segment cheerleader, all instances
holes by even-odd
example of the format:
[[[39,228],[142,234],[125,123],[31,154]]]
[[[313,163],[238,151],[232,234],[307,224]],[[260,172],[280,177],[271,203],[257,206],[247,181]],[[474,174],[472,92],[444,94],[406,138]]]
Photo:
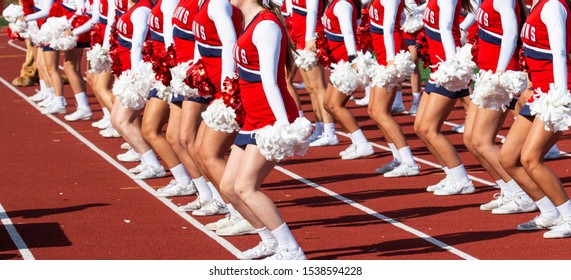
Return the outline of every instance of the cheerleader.
[[[123,72],[129,69],[135,70],[141,62],[143,40],[147,37],[148,27],[147,22],[153,5],[150,0],[142,0],[136,1],[129,0],[128,10],[118,18],[116,25],[118,33],[118,53]],[[146,179],[166,176],[166,172],[159,162],[154,152],[151,148],[145,141],[142,135],[139,119],[142,110],[134,110],[122,105],[121,102],[115,102],[111,114],[111,123],[129,144],[135,152],[140,155],[142,164],[135,170],[129,170],[138,174],[133,177],[136,179]]]
[[[469,151],[476,157],[500,188],[501,192],[494,195],[494,199],[488,203],[481,205],[480,210],[491,210],[493,214],[507,214],[529,212],[537,210],[534,203],[512,178],[504,171],[498,160],[500,147],[496,145],[496,137],[508,113],[501,108],[492,108],[481,106],[470,100],[469,107],[465,124],[464,142]],[[523,0],[516,0],[506,1],[495,0],[483,2],[478,12],[477,20],[479,33],[478,64],[480,71],[492,71],[498,74],[503,74],[506,70],[519,71],[518,30],[525,20],[526,14],[525,4]],[[513,106],[517,100],[513,100]]]
[[[404,135],[399,125],[392,116],[391,111],[392,105],[397,91],[396,87],[389,89],[385,87],[374,86],[371,92],[370,100],[368,110],[369,116],[374,120],[386,139],[395,159],[375,171],[382,174],[386,177],[414,176],[420,174],[420,168],[413,158],[410,148],[406,142]],[[404,5],[403,1],[397,0],[374,0],[369,8],[369,15],[371,22],[371,32],[374,50],[377,61],[380,65],[393,65],[395,54],[405,49],[402,33],[400,29],[400,20]]]
[[[316,122],[315,130],[311,137],[311,146],[324,146],[337,145],[339,141],[336,135],[335,127],[333,117],[325,110],[324,105],[326,93],[326,86],[325,81],[324,70],[319,64],[307,71],[300,69],[300,73],[306,88],[310,95],[312,106],[315,116]],[[292,2],[291,31],[296,49],[316,52],[316,44],[315,46],[316,33],[322,33],[324,29],[322,22],[317,18],[320,18],[324,10],[324,0],[296,0]]]
[[[447,177],[435,185],[430,186],[426,189],[437,195],[449,195],[473,193],[475,189],[466,172],[455,149],[441,132],[441,126],[452,110],[458,98],[469,96],[468,88],[454,92],[449,91],[442,87],[436,87],[434,80],[430,79],[426,86],[424,95],[421,100],[414,126],[415,132],[423,141],[442,166]],[[459,17],[461,8],[468,11],[473,11],[469,0],[429,0],[423,14],[423,20],[425,24],[425,31],[427,36],[430,60],[434,63],[440,60],[448,60],[453,58],[456,52],[456,47],[460,45]],[[433,73],[439,68],[435,67],[431,69]]]
[[[32,101],[40,103],[37,104],[44,108],[46,105],[51,103],[55,95],[54,90],[49,77],[45,63],[45,59],[43,54],[43,50],[41,46],[37,46],[32,42],[30,44],[36,48],[34,53],[36,66],[38,70],[40,89],[37,94],[36,94],[30,98]],[[18,19],[19,21],[30,22],[36,22],[39,28],[45,21],[49,14],[49,10],[53,3],[53,0],[34,0],[34,13],[27,15]]]
[[[568,56],[571,45],[571,0],[540,0],[535,2],[522,28],[521,39],[523,43],[525,60],[534,93],[530,97],[511,127],[500,153],[500,164],[520,185],[535,202],[541,214],[530,221],[517,226],[517,230],[538,230],[549,229],[542,237],[547,238],[560,238],[571,237],[571,202],[559,179],[543,161],[543,157],[549,148],[554,145],[571,123],[568,113],[556,113],[563,109],[555,106],[569,106],[569,90],[571,86],[571,62]],[[556,104],[562,100],[567,104]]]
[[[229,197],[236,208],[255,228],[262,240],[256,247],[240,253],[238,259],[254,259],[266,257],[275,260],[303,260],[305,256],[271,199],[260,191],[261,184],[277,163],[266,159],[256,145],[255,132],[267,125],[290,124],[299,116],[294,101],[287,91],[285,67],[293,62],[287,32],[279,16],[279,7],[267,0],[232,0],[232,4],[242,11],[246,28],[237,41],[234,56],[239,68],[241,96],[245,112],[245,123],[238,136],[231,151],[226,169],[221,182],[222,191]]]

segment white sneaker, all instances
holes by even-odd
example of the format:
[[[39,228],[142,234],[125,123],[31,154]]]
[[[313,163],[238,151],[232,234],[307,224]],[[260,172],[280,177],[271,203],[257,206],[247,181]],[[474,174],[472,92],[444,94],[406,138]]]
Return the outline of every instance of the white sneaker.
[[[40,107],[45,108],[49,106],[55,98],[53,96],[49,96],[37,104]]]
[[[207,216],[223,214],[227,214],[228,210],[225,204],[215,199],[214,199],[202,207],[198,209],[193,211],[192,214],[195,216]]]
[[[254,234],[257,232],[256,231],[252,225],[245,219],[243,218],[239,218],[241,219],[228,227],[221,228],[217,230],[216,229],[216,234],[220,236],[236,236],[250,234]]]
[[[550,149],[546,154],[544,157],[545,160],[558,159],[560,158],[560,152],[557,146],[558,145],[553,145]]]
[[[101,129],[105,129],[110,126],[111,126],[111,123],[109,118],[103,118],[98,121],[92,123],[92,127],[98,128]]]
[[[201,208],[205,206],[210,203],[210,201],[201,199],[199,195],[194,201],[188,203],[188,204],[181,206],[178,207],[179,211],[184,212],[193,211]]]
[[[447,180],[447,181],[444,187],[437,189],[434,191],[434,195],[439,196],[445,196],[461,194],[470,194],[475,192],[475,188],[471,181],[466,184],[463,184],[459,182],[457,182],[453,180]]]
[[[116,130],[111,126],[107,127],[107,128],[100,131],[99,132],[100,135],[106,138],[117,138],[121,137],[121,136],[117,130]]]
[[[415,176],[420,174],[420,166],[417,164],[410,165],[408,164],[402,163],[399,165],[391,171],[384,173],[383,176],[387,178],[405,177],[410,176]]]
[[[195,194],[198,191],[192,182],[190,184],[186,185],[180,183],[175,180],[171,180],[167,186],[157,190],[156,194],[154,194],[158,197],[164,197],[183,196],[187,196]]]
[[[269,257],[265,258],[265,260],[305,260],[306,258],[301,248],[298,247],[296,250],[288,250],[287,248],[279,247],[278,245],[278,247],[275,254]]]
[[[370,99],[369,95],[366,95],[364,98],[356,100],[355,103],[360,106],[367,106],[369,103]]]
[[[357,144],[353,145],[353,148],[342,156],[343,161],[344,160],[348,160],[355,159],[372,155],[374,152],[374,150],[370,142],[364,142]]]
[[[529,231],[538,230],[549,229],[556,226],[560,224],[563,220],[561,216],[559,216],[554,220],[548,218],[541,215],[537,216],[530,221],[517,225],[517,230],[524,231]]]
[[[124,150],[128,150],[132,148],[131,147],[129,143],[127,142],[125,142],[121,144],[120,148]]]
[[[153,166],[149,164],[146,164],[141,172],[136,175],[133,176],[134,179],[143,180],[153,178],[157,178],[166,176],[166,172],[162,166],[158,167],[158,168]]]
[[[128,170],[130,173],[137,174],[143,171],[145,167],[145,164],[141,162],[140,164],[135,167]]]
[[[458,125],[452,128],[452,132],[453,131],[457,133],[461,133],[460,134],[464,133],[464,124],[460,124],[462,125]]]
[[[375,171],[376,174],[383,174],[391,171],[396,167],[400,165],[401,164],[394,159],[389,162],[388,162],[381,167],[380,168],[376,168]]]
[[[87,120],[91,119],[92,115],[92,113],[90,109],[88,108],[78,108],[76,111],[71,114],[64,116],[64,119],[71,122],[81,120]]]
[[[339,151],[339,156],[342,157],[346,154],[350,152],[353,148],[354,150],[354,144],[349,145],[345,150],[344,150],[340,152]]]
[[[29,97],[29,101],[30,100],[34,102],[40,102],[46,99],[49,95],[43,91],[37,90],[36,94],[32,95],[34,96]]]
[[[54,99],[50,104],[41,111],[43,115],[52,114],[66,114],[67,110],[66,112],[65,101],[63,105],[62,103]]]
[[[505,214],[526,213],[536,211],[537,207],[533,201],[528,197],[522,199],[520,196],[515,196],[503,205],[497,208],[492,210],[492,214]]]
[[[205,226],[207,230],[214,231],[231,226],[238,222],[241,218],[231,214],[232,213],[228,213],[225,217],[215,222],[206,224]]]
[[[310,143],[310,147],[327,146],[333,146],[338,144],[340,142],[339,141],[336,135],[332,135],[322,134],[318,139]]]
[[[117,159],[123,162],[137,162],[141,161],[140,156],[137,152],[132,149],[129,149],[124,153],[117,155]]]
[[[277,243],[275,246],[271,247],[267,245],[263,242],[260,242],[258,245],[252,248],[245,251],[241,252],[237,255],[237,258],[241,260],[247,260],[258,259],[267,257],[271,256],[275,254],[277,250]]]
[[[404,104],[400,103],[402,104],[393,104],[392,109],[391,107],[391,112],[394,113],[400,113],[405,111],[406,110]]]
[[[495,193],[493,196],[493,200],[480,206],[480,209],[484,211],[490,211],[500,207],[505,204],[511,200],[511,197],[506,196],[502,193]]]
[[[409,114],[414,116],[416,115],[418,110],[418,105],[420,104],[416,103],[413,103],[409,111],[408,112]]]
[[[448,180],[447,181],[447,177],[446,177],[437,183],[429,186],[425,189],[429,192],[433,192],[444,187],[446,184]]]
[[[564,238],[571,237],[571,221],[563,221],[556,226],[552,227],[549,231],[544,233],[543,237],[548,239],[557,238]]]

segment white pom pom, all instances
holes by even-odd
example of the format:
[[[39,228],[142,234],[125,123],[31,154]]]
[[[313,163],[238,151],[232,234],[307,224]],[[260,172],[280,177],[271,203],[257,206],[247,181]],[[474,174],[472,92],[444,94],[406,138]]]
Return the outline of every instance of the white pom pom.
[[[269,125],[261,129],[256,132],[256,143],[262,155],[269,161],[280,161],[288,157],[295,155],[303,156],[309,147],[309,138],[312,131],[311,124],[306,118],[297,118],[292,124],[286,123],[280,123],[276,122],[273,126]]]
[[[411,34],[416,32],[424,28],[424,24],[422,18],[422,14],[421,12],[417,12],[416,9],[419,6],[414,2],[410,4],[407,3],[407,9],[404,9],[405,14],[406,18],[404,22],[401,26],[401,30],[402,30],[407,33]]]
[[[39,37],[40,30],[37,24],[38,23],[34,21],[29,23],[28,22],[28,26],[25,32],[24,31],[21,35],[23,38],[30,39],[34,45],[41,45],[41,41],[37,40],[41,37]]]
[[[351,95],[360,84],[359,79],[359,75],[355,69],[351,65],[351,63],[344,61],[340,61],[339,63],[330,65],[332,69],[331,72],[330,78],[332,85],[342,93],[346,95]]]
[[[490,69],[489,71],[480,71],[475,77],[475,86],[471,98],[472,102],[481,108],[499,111],[500,110],[505,111],[511,99],[501,87],[500,84],[500,75],[492,72]]]
[[[476,64],[472,61],[472,56],[471,52],[472,44],[467,44],[462,47],[457,49],[455,56],[443,62],[440,62],[437,71],[431,74],[431,78],[435,81],[436,86],[441,86],[452,92],[456,92],[460,90],[468,88],[468,86],[474,74],[475,69],[477,68]]]
[[[557,88],[554,84],[550,84],[550,88],[547,94],[538,89],[534,96],[534,100],[530,105],[531,115],[535,115],[543,121],[545,130],[557,132],[558,131],[566,131],[571,125],[571,94],[569,90]]]
[[[153,89],[155,89],[157,90],[157,94],[156,94],[158,98],[164,100],[168,102],[172,99],[172,92],[171,88],[166,86],[160,81],[155,81],[155,83],[153,83]]]
[[[367,86],[371,81],[371,77],[373,76],[375,68],[378,65],[376,61],[372,56],[370,52],[363,53],[359,51],[356,58],[352,62],[353,66],[356,70],[358,75],[359,86]]]
[[[308,71],[312,69],[317,63],[317,57],[316,53],[308,50],[297,50],[297,54],[295,60],[295,64],[300,68],[306,71]]]
[[[62,51],[66,51],[74,48],[77,44],[77,36],[73,35],[74,36],[62,36],[58,38],[54,38],[49,42],[50,47],[54,49],[55,50]]]
[[[16,21],[13,23],[9,23],[9,26],[12,32],[18,33],[21,36],[25,33],[28,27],[27,23],[24,21]]]
[[[13,23],[17,21],[17,19],[24,16],[23,7],[19,5],[11,4],[3,10],[2,15],[5,19],[7,21],[10,23]]]
[[[511,97],[519,96],[522,92],[526,90],[528,85],[528,79],[526,73],[521,71],[516,71],[508,70],[500,76],[500,84],[504,89]]]
[[[86,54],[89,65],[89,73],[99,73],[110,70],[112,64],[112,60],[108,54],[107,50],[103,49],[100,44],[95,44]]]
[[[387,66],[381,65],[374,67],[374,71],[372,77],[373,85],[380,87],[384,87],[390,90],[409,77],[414,70],[416,66],[412,60],[412,57],[410,53],[402,50],[397,54],[396,54],[392,65]]]
[[[43,24],[39,33],[39,39],[42,44],[49,45],[53,48],[57,50],[67,50],[75,47],[77,39],[76,36],[65,36],[64,33],[67,30],[71,30],[72,26],[65,17],[53,17],[47,19],[47,21]]]
[[[172,93],[175,98],[180,95],[186,97],[198,97],[198,90],[190,87],[184,82],[187,76],[187,72],[190,68],[193,62],[192,60],[190,61],[182,63],[170,69],[172,78],[171,80],[170,87],[172,89]]]
[[[132,70],[131,69],[124,71],[121,75],[115,82],[113,86],[113,92],[120,101],[123,106],[136,110],[142,109],[145,104],[147,96],[151,89],[154,82],[155,82],[151,64],[147,62],[141,62],[136,69]]]
[[[234,109],[230,107],[227,107],[221,99],[215,99],[201,115],[207,126],[216,131],[227,133],[232,133],[241,129],[235,119],[236,118],[236,114]]]

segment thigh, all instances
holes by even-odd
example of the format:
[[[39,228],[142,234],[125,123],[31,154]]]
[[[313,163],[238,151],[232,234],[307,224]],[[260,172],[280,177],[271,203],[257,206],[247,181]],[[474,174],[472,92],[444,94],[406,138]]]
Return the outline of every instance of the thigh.
[[[212,129],[206,125],[204,125],[203,133],[202,138],[202,143],[200,147],[203,155],[207,155],[213,157],[219,158],[223,158],[226,153],[232,145],[237,134],[236,132],[231,134],[226,133],[217,131]]]
[[[160,131],[168,119],[169,111],[169,106],[166,101],[155,98],[151,98],[146,104],[144,110],[142,125],[143,127],[147,127],[153,130]]]
[[[472,127],[471,132],[474,138],[486,139],[490,139],[495,143],[496,136],[500,129],[508,113],[509,112],[502,112],[494,110],[482,109],[478,109],[475,117],[473,123]]]
[[[253,187],[258,190],[264,180],[272,170],[277,163],[272,161],[267,161],[263,155],[259,151],[258,147],[254,145],[247,145],[241,160],[240,165],[242,168],[237,177],[236,178],[236,182],[237,186],[242,187],[244,186]]]
[[[188,134],[196,135],[198,130],[201,123],[201,115],[207,105],[191,101],[183,101],[182,104],[181,120],[180,121],[181,133]],[[192,140],[194,141],[194,137]]]
[[[506,137],[505,143],[502,145],[501,152],[502,156],[507,156],[518,161],[519,162],[521,155],[523,145],[528,134],[531,128],[532,122],[528,119],[522,116],[517,116]]]
[[[57,72],[57,70],[59,59],[59,52],[55,51],[42,51],[45,65],[48,70],[54,70],[54,68]]]
[[[230,154],[220,183],[221,187],[226,189],[230,188],[233,190],[235,186],[236,179],[243,167],[241,162],[244,154],[244,150],[236,146],[232,146]]]
[[[79,65],[82,58],[83,53],[83,49],[81,48],[75,48],[64,52],[64,63],[70,63],[75,66]]]
[[[544,156],[552,146],[556,144],[557,140],[562,136],[562,132],[556,132],[546,131],[544,128],[544,122],[536,117],[532,123],[524,143],[522,147],[522,153],[542,161]]]
[[[464,138],[471,138],[472,136],[474,124],[475,121],[477,116],[480,112],[481,111],[477,105],[470,101],[468,104],[468,110],[466,110],[466,116],[464,124],[465,124],[464,134]]]
[[[427,106],[424,110],[422,118],[422,124],[431,130],[435,130],[439,132],[443,123],[450,113],[453,108],[454,104],[456,103],[456,99],[452,99],[442,95],[432,93],[426,105]]]

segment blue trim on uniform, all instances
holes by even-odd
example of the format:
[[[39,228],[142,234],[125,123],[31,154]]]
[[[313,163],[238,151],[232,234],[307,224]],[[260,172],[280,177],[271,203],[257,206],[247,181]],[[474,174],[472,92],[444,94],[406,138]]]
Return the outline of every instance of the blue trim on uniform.
[[[295,8],[297,7],[292,7],[292,11],[297,14],[305,17],[307,16],[307,12],[297,9]]]
[[[173,36],[177,37],[181,39],[188,40],[190,41],[195,42],[195,38],[193,34],[190,34],[177,27],[174,27],[173,32]]]
[[[205,47],[199,44],[197,44],[200,55],[206,57],[222,57],[222,51],[221,49],[217,49]]]
[[[106,25],[108,24],[108,22],[107,18],[105,18],[101,16],[100,15],[99,22],[100,23]]]
[[[196,97],[189,97],[184,100],[184,101],[188,101],[195,102],[201,104],[208,104],[212,101],[213,97],[209,97],[207,98],[202,96],[198,96]]]
[[[258,74],[252,73],[243,69],[242,67],[238,67],[238,74],[241,80],[242,79],[243,80],[251,83],[260,82],[262,81],[261,76]]]
[[[150,98],[155,98],[159,99],[158,95],[157,97],[158,91],[156,88],[153,88],[149,93],[147,97],[148,100],[152,99]]]
[[[77,10],[68,7],[62,4],[60,5],[69,12],[74,12]]]
[[[524,56],[527,57],[538,60],[547,60],[552,61],[553,59],[553,58],[552,54],[545,53],[539,52],[535,50],[528,48],[524,46]]]
[[[35,6],[33,7],[35,12],[37,12],[41,11],[41,9]]]
[[[124,39],[120,36],[118,36],[118,44],[123,47],[129,49],[130,51],[132,47],[132,43]]]
[[[531,118],[531,119],[535,118],[535,116],[531,114],[531,112],[529,104],[525,104],[520,111],[519,114],[520,115],[527,118]]]
[[[176,103],[181,102],[185,100],[185,97],[181,95],[177,95],[177,97],[174,97],[174,94],[171,98],[170,103]]]
[[[416,46],[416,44],[417,44],[415,39],[405,39],[403,40],[405,44],[407,47],[410,46]]]
[[[325,32],[325,35],[328,40],[335,42],[344,42],[344,40],[343,36],[334,35],[327,32]]]
[[[164,42],[164,37],[165,36],[161,35],[155,31],[151,30],[150,34],[150,38],[155,41],[162,42],[164,43],[165,41]]]
[[[116,13],[117,17],[121,17],[124,13],[125,12],[118,10],[120,9],[116,9]]]
[[[425,28],[425,30],[426,36],[427,36],[431,39],[435,41],[441,42],[441,34],[432,30],[428,29],[430,28]]]
[[[513,110],[515,110],[516,106],[518,102],[518,99],[516,98],[512,98],[512,99],[509,105],[508,104],[508,109]]]
[[[91,47],[91,43],[89,42],[77,42],[76,45],[75,49],[76,48],[81,48],[81,49],[85,48],[89,48]]]
[[[433,93],[443,95],[452,99],[455,99],[464,97],[469,95],[469,91],[468,88],[460,90],[456,92],[454,92],[450,91],[443,87],[438,87],[434,84],[430,82],[429,81],[426,85],[425,90],[428,94]]]
[[[244,134],[238,133],[238,134],[234,142],[234,145],[238,146],[239,148],[244,149],[248,145],[257,145],[255,137],[255,133],[248,134]]]
[[[479,29],[478,34],[479,39],[481,39],[489,43],[501,46],[502,40],[501,38],[498,38],[486,32],[481,29]]]
[[[49,51],[54,51],[56,50],[52,48],[48,45],[44,45],[43,47],[42,45],[42,49],[44,52]]]
[[[374,26],[372,23],[370,26],[370,32],[373,33],[383,35],[384,33],[384,29],[380,27]]]

